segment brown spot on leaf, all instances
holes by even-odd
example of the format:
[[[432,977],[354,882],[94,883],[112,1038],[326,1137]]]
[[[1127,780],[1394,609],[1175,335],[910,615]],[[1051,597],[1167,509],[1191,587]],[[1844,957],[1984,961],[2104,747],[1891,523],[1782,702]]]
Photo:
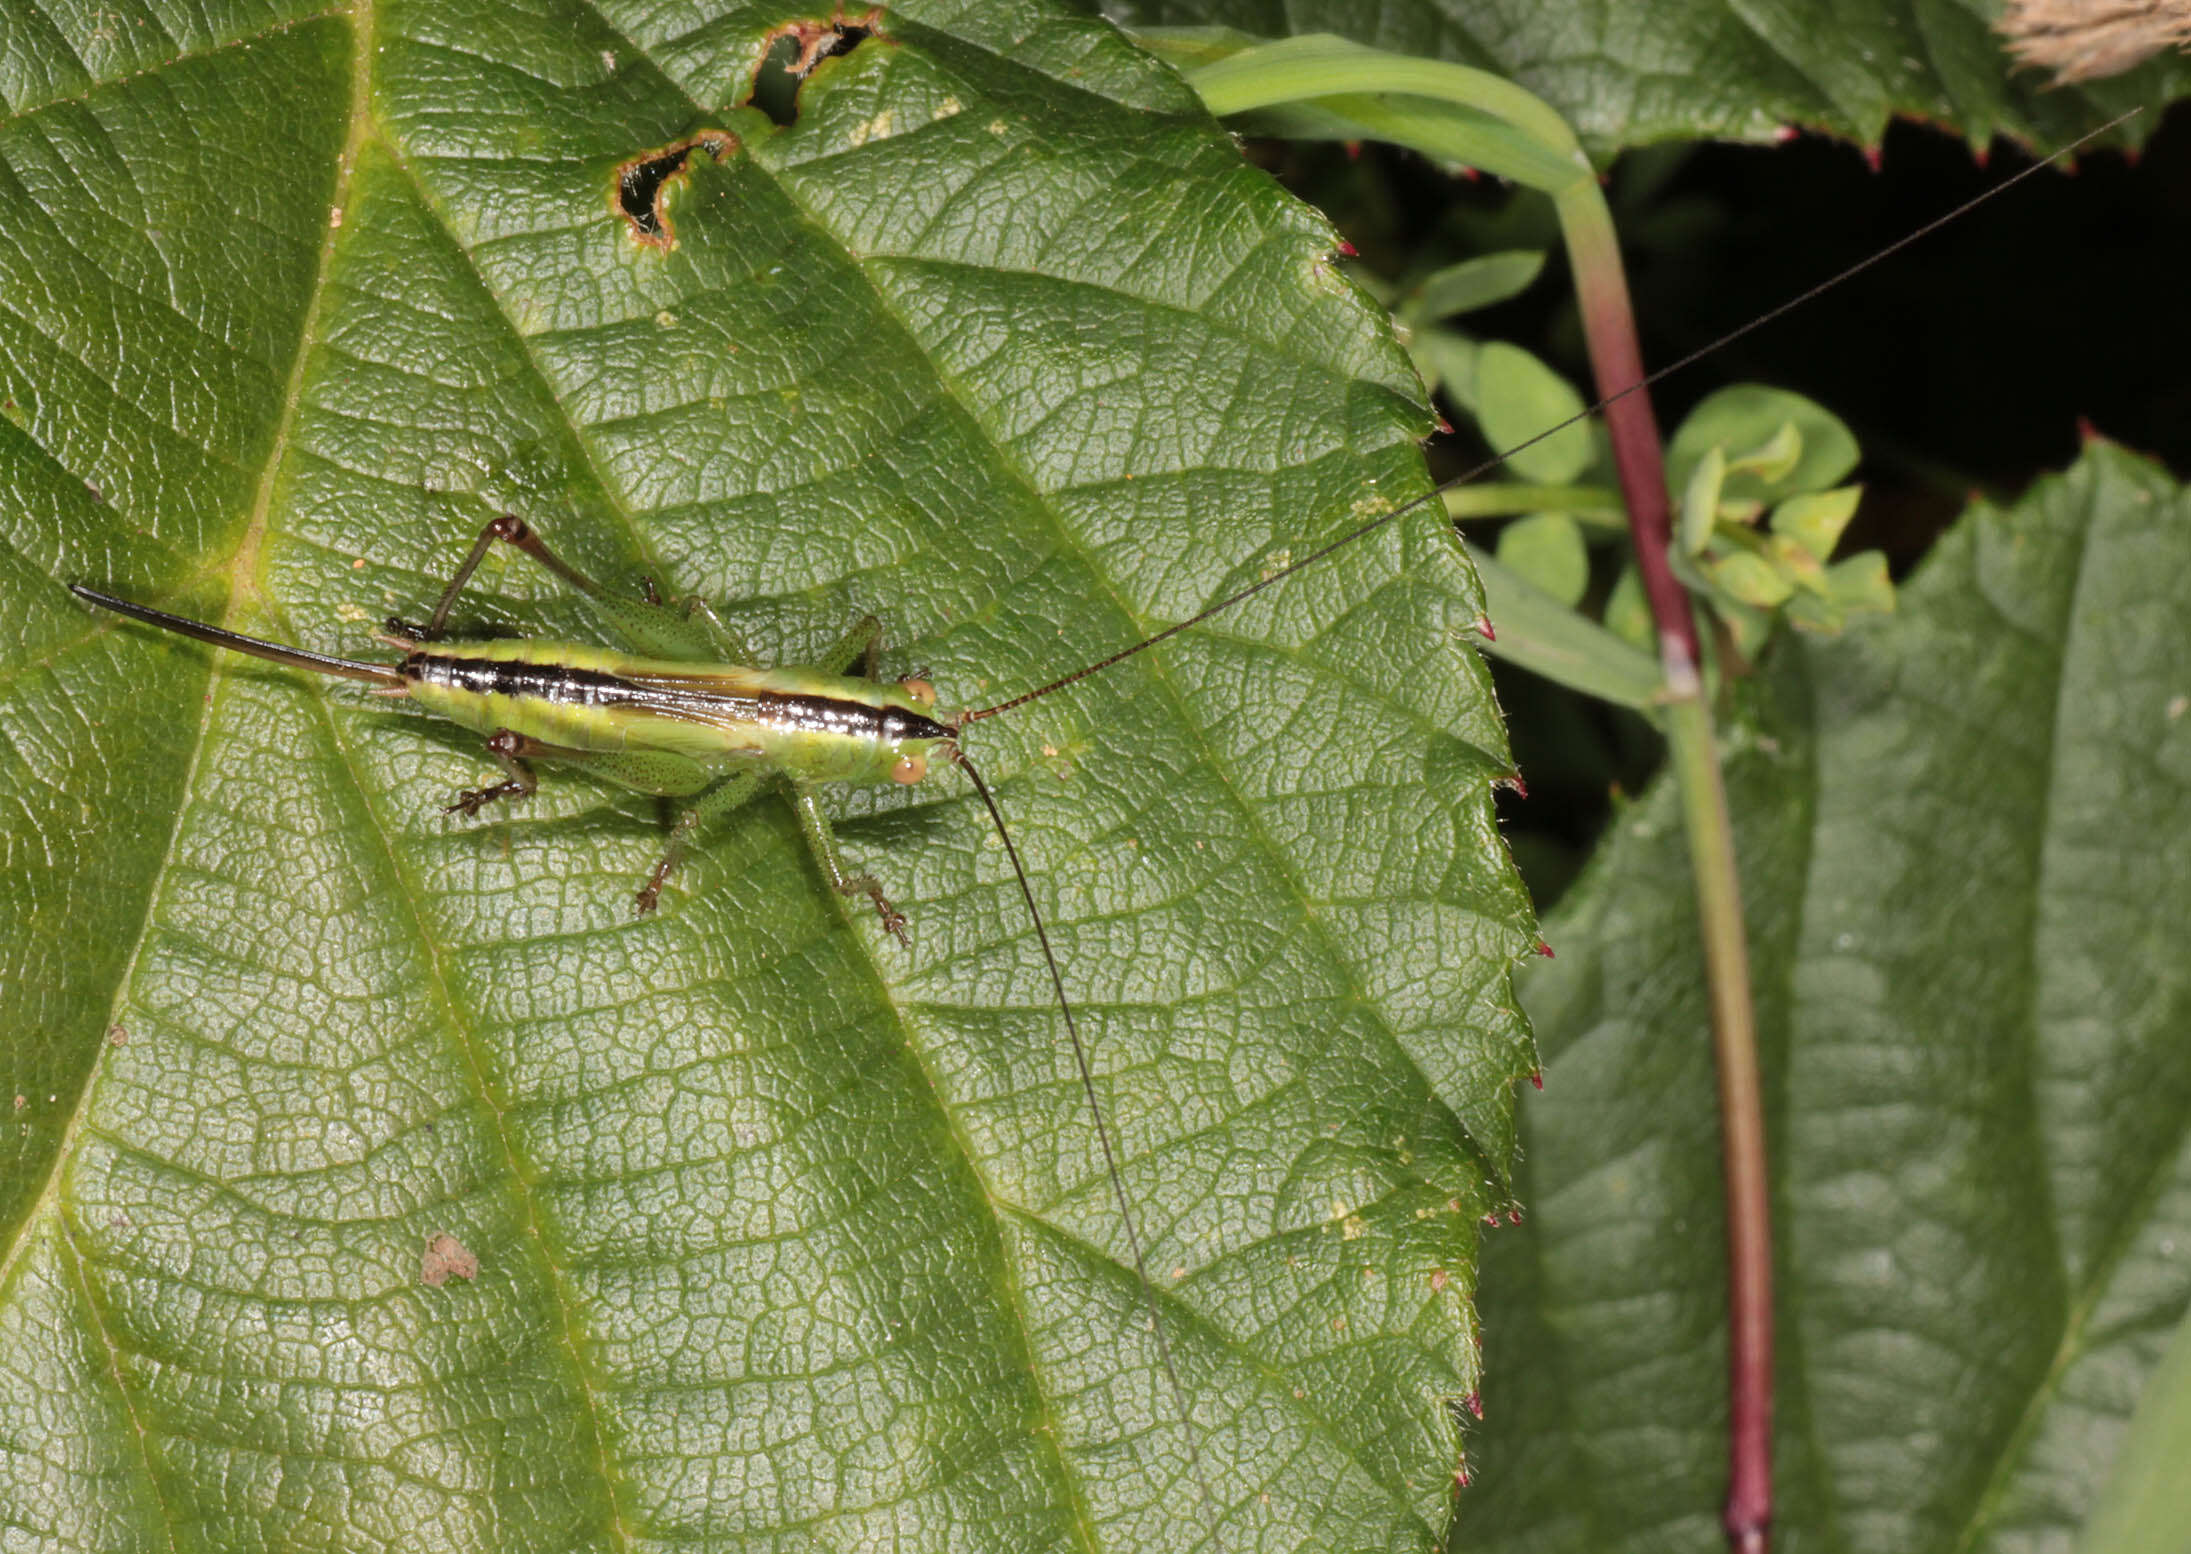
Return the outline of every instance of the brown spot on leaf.
[[[453,1235],[441,1232],[428,1242],[421,1263],[421,1281],[429,1286],[440,1287],[452,1276],[469,1281],[477,1276],[479,1269],[478,1259]]]

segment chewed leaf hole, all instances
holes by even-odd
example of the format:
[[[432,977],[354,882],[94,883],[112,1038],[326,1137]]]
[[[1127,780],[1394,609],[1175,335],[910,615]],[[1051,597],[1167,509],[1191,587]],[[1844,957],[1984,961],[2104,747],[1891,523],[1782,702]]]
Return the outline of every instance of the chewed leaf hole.
[[[665,201],[670,184],[682,175],[691,155],[697,150],[720,162],[740,148],[737,137],[725,131],[707,130],[677,143],[635,157],[618,166],[613,194],[614,204],[629,226],[634,242],[666,251],[675,247],[675,233]]]
[[[854,17],[840,10],[827,19],[790,22],[771,33],[764,58],[757,72],[750,101],[779,125],[790,125],[796,118],[799,86],[826,60],[849,53],[861,43],[879,33],[882,11],[876,7]]]

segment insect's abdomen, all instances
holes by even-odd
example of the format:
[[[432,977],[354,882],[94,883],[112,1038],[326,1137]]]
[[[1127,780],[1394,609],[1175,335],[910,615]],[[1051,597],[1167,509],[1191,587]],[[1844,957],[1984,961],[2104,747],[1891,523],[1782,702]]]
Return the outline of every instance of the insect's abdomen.
[[[438,647],[413,653],[400,668],[413,696],[425,709],[486,734],[501,728],[553,745],[591,752],[644,752],[677,754],[718,769],[758,755],[808,781],[886,782],[908,743],[925,746],[949,737],[951,730],[893,705],[885,687],[802,670],[769,671],[646,660],[575,644],[512,640]]]
[[[689,750],[660,741],[602,650],[570,644],[514,640],[440,647],[412,654],[400,667],[414,699],[428,710],[484,734],[502,728],[554,745],[595,752],[671,749],[700,758],[725,750],[724,740],[691,740]]]

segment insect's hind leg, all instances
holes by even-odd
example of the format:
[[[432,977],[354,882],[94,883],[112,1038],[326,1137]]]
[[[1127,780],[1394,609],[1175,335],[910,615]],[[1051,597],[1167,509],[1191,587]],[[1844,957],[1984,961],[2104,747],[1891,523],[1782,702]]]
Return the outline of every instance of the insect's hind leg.
[[[498,542],[508,544],[530,556],[579,593],[646,652],[684,659],[704,658],[730,634],[709,616],[714,633],[698,633],[684,621],[698,601],[689,601],[682,615],[664,604],[651,578],[642,579],[643,603],[616,596],[556,554],[522,517],[504,512],[485,526],[443,592],[424,627],[393,616],[386,622],[389,632],[415,641],[430,642],[444,637],[450,611],[490,549]],[[733,661],[745,661],[741,654],[732,654]]]
[[[872,875],[849,872],[839,852],[831,824],[821,809],[814,784],[792,781],[794,808],[805,836],[831,886],[842,895],[868,895],[886,931],[892,934],[903,946],[911,944],[905,918],[885,897],[879,883]]]
[[[553,554],[525,520],[513,513],[502,513],[485,526],[443,592],[429,621],[422,627],[395,617],[386,623],[392,632],[415,641],[435,641],[444,636],[450,609],[493,545],[498,541],[512,545],[530,555],[571,586],[591,598],[606,599],[600,586]]]
[[[519,548],[587,599],[594,613],[644,655],[694,662],[716,659],[741,664],[754,662],[741,641],[697,595],[678,604],[665,602],[651,577],[641,579],[642,600],[629,599],[608,590],[558,556],[523,518],[506,512],[486,525],[444,591],[428,623],[422,627],[395,617],[387,622],[388,631],[415,641],[433,641],[443,636],[452,605],[496,542]]]

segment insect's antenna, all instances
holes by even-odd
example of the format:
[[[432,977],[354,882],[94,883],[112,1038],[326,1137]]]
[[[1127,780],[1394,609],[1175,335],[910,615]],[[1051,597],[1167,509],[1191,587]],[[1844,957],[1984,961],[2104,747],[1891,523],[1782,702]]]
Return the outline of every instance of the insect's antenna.
[[[257,639],[109,595],[71,582],[70,591],[88,603],[188,637],[281,664],[374,683],[379,686],[401,689],[407,684],[393,667],[339,658]]]
[[[1216,1505],[1204,1473],[1189,1397],[1175,1363],[1145,1259],[1140,1233],[1119,1169],[1118,1154],[1098,1099],[1086,1048],[1064,988],[1060,968],[1020,856],[989,786],[955,743],[948,747],[951,758],[967,775],[990,816],[1007,853],[1036,934],[1071,1044],[1080,1083],[1093,1121],[1115,1203],[1132,1256],[1150,1328],[1162,1366],[1177,1403],[1191,1467],[1201,1499],[1215,1517]]]
[[[961,714],[960,725],[1005,713],[1096,675],[1230,609],[1292,575],[1393,524],[1446,491],[1475,480],[1521,452],[1684,369],[1871,268],[2064,158],[2143,111],[2133,107],[1884,247],[1743,324],[1576,413],[1499,452],[1396,509],[1361,524],[1301,558],[1132,645],[1062,677],[993,706]]]

